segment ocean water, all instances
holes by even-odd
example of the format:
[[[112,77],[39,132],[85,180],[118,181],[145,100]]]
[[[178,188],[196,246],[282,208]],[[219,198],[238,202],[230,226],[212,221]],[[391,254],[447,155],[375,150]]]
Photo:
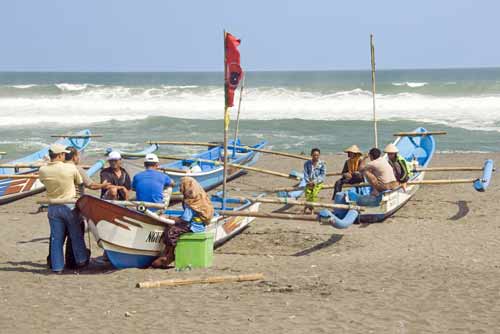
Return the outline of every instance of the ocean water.
[[[96,140],[90,151],[96,154],[106,147],[132,150],[142,147],[145,141],[151,139],[178,140],[222,140],[223,101],[222,74],[217,72],[161,73],[41,73],[9,72],[0,74],[0,151],[7,151],[15,156],[30,152],[52,141],[49,134],[78,130],[87,127],[105,136]],[[296,152],[308,152],[313,145],[331,153],[341,151],[345,146],[356,143],[367,150],[373,143],[371,85],[370,71],[246,72],[241,113],[241,137],[249,145],[265,138],[274,149]],[[500,151],[500,68],[485,68],[480,69],[404,70],[382,70],[377,72],[377,116],[379,120],[380,143],[384,144],[392,141],[392,132],[411,130],[418,126],[424,126],[431,130],[447,130],[449,135],[438,138],[438,150],[444,152],[469,151]],[[193,151],[200,148],[168,147],[165,152]],[[236,106],[232,111],[232,120],[236,114]]]

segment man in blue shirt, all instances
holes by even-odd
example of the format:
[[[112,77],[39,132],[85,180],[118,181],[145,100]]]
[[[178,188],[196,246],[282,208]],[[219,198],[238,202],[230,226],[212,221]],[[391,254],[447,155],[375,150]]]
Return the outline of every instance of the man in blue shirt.
[[[172,189],[175,185],[175,182],[167,175],[159,171],[159,160],[156,154],[147,154],[144,161],[144,165],[146,170],[135,175],[133,179],[132,186],[133,189],[136,193],[136,199],[140,201],[156,203],[163,203],[168,206]]]

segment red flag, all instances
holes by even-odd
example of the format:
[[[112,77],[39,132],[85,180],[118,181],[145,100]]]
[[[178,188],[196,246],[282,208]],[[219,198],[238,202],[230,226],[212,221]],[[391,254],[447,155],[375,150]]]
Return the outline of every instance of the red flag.
[[[235,38],[232,34],[226,33],[225,40],[225,82],[225,86],[226,108],[233,106],[234,97],[234,93],[237,88],[239,83],[243,77],[243,71],[240,66],[240,54],[237,47],[240,45],[240,40]]]

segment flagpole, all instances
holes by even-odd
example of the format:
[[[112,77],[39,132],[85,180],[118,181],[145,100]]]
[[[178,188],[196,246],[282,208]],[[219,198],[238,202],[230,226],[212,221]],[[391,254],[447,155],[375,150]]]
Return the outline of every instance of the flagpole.
[[[225,209],[226,199],[227,168],[228,138],[229,120],[229,108],[227,102],[227,93],[228,95],[227,88],[228,90],[227,83],[227,75],[226,52],[226,40],[227,34],[225,29],[223,33],[224,41],[224,98],[224,150],[223,181],[223,188],[222,205],[222,209]]]
[[[373,114],[374,136],[374,147],[378,147],[378,131],[377,127],[376,106],[376,90],[375,69],[375,54],[373,38],[373,34],[370,34],[370,39],[371,61],[371,70],[372,90],[372,94]]]
[[[235,155],[236,147],[236,142],[238,138],[239,128],[240,115],[242,99],[245,81],[245,77],[244,76],[240,89],[240,94],[239,99],[237,116],[235,134],[234,133],[233,152],[233,156]]]

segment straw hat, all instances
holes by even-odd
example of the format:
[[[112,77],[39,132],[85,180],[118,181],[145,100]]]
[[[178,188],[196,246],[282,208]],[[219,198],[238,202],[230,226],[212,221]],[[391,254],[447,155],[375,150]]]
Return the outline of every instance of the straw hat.
[[[353,145],[349,147],[344,150],[345,153],[350,153],[348,152],[353,153],[362,154],[362,153],[357,145]]]
[[[384,152],[387,153],[399,153],[399,151],[397,147],[395,146],[397,145],[395,145],[391,143],[392,144],[389,144],[385,147]]]

